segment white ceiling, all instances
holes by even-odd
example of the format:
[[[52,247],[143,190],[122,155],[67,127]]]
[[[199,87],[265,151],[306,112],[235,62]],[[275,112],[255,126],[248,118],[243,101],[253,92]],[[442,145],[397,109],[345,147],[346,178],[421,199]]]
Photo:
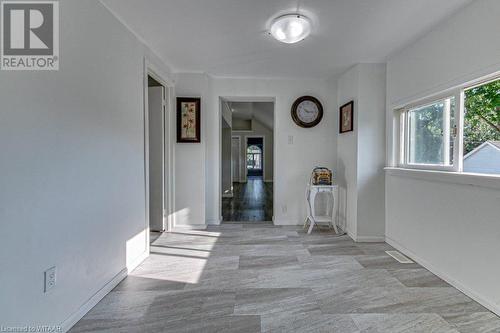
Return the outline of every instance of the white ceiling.
[[[424,34],[472,0],[179,0],[100,0],[138,35],[177,72],[203,72],[217,76],[242,77],[295,77],[324,78],[343,72],[355,63],[364,62],[384,62],[387,56],[404,47]],[[279,43],[266,33],[270,20],[280,14],[297,10],[313,19],[313,33],[304,41],[290,45]]]
[[[234,102],[228,101],[228,106],[232,112],[233,118],[242,119],[248,120],[254,118],[266,127],[271,130],[273,130],[274,122],[273,112],[274,110],[274,103],[270,102]]]

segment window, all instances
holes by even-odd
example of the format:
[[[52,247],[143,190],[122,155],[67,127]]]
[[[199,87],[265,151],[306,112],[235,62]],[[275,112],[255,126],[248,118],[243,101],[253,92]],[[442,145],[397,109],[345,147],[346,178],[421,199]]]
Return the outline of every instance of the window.
[[[454,138],[451,130],[455,128],[454,119],[455,99],[452,97],[432,103],[428,105],[409,109],[407,113],[408,145],[407,164],[417,164],[447,166],[453,165],[453,154]]]
[[[440,97],[406,106],[399,113],[400,129],[399,153],[400,151],[399,163],[401,167],[484,173],[495,173],[500,174],[500,80],[497,80],[459,89]]]
[[[261,148],[255,145],[252,145],[247,147],[247,169],[256,170],[261,170],[262,168],[262,152]]]
[[[500,174],[500,79],[488,83],[472,87],[464,91],[464,123],[463,136],[464,152],[463,171],[475,173],[489,173]]]

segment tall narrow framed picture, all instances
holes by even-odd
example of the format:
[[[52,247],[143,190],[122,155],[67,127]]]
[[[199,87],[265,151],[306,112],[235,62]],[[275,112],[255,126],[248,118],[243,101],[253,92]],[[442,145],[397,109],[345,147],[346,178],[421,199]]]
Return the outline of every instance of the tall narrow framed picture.
[[[354,113],[354,103],[355,102],[351,101],[341,106],[339,110],[339,130],[340,134],[348,132],[353,131]]]
[[[200,98],[193,98],[177,97],[177,143],[197,143],[201,142],[201,119]]]

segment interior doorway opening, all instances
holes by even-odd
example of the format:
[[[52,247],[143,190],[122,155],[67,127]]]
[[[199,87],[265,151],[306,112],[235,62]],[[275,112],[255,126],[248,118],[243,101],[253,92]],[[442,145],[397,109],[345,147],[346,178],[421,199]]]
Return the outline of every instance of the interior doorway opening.
[[[247,180],[249,176],[250,177],[263,177],[263,170],[264,155],[263,153],[264,149],[264,145],[263,143],[264,137],[252,137],[247,139],[247,144],[246,152],[247,166],[246,170],[247,174]]]
[[[245,222],[249,223],[273,221],[274,190],[273,188],[274,172],[274,101],[261,101],[221,99],[221,222]]]
[[[162,232],[168,230],[168,225],[166,217],[167,206],[166,175],[166,151],[168,136],[166,135],[167,123],[168,118],[166,112],[167,88],[151,75],[148,74],[147,81],[147,154],[149,201],[149,205],[148,209],[149,213],[149,229],[153,232]]]

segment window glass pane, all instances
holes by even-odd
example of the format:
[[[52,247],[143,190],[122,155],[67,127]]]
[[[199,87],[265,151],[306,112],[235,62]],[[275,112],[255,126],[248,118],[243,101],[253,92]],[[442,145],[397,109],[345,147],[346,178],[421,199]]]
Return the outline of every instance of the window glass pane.
[[[249,146],[247,150],[247,153],[260,153],[261,151],[261,149],[257,146]]]
[[[254,162],[253,160],[253,156],[252,154],[248,154],[247,157],[247,169],[253,169]]]
[[[453,134],[455,123],[455,98],[451,97],[432,104],[408,110],[408,129],[407,162],[410,164],[425,164],[445,166],[449,166],[453,165],[453,159],[454,141]]]
[[[254,154],[254,169],[256,169],[260,170],[261,168],[261,161],[260,154]]]
[[[500,174],[500,79],[492,82],[466,90],[464,104],[465,108],[464,113],[464,160],[463,162],[464,172],[481,173],[491,173]]]

